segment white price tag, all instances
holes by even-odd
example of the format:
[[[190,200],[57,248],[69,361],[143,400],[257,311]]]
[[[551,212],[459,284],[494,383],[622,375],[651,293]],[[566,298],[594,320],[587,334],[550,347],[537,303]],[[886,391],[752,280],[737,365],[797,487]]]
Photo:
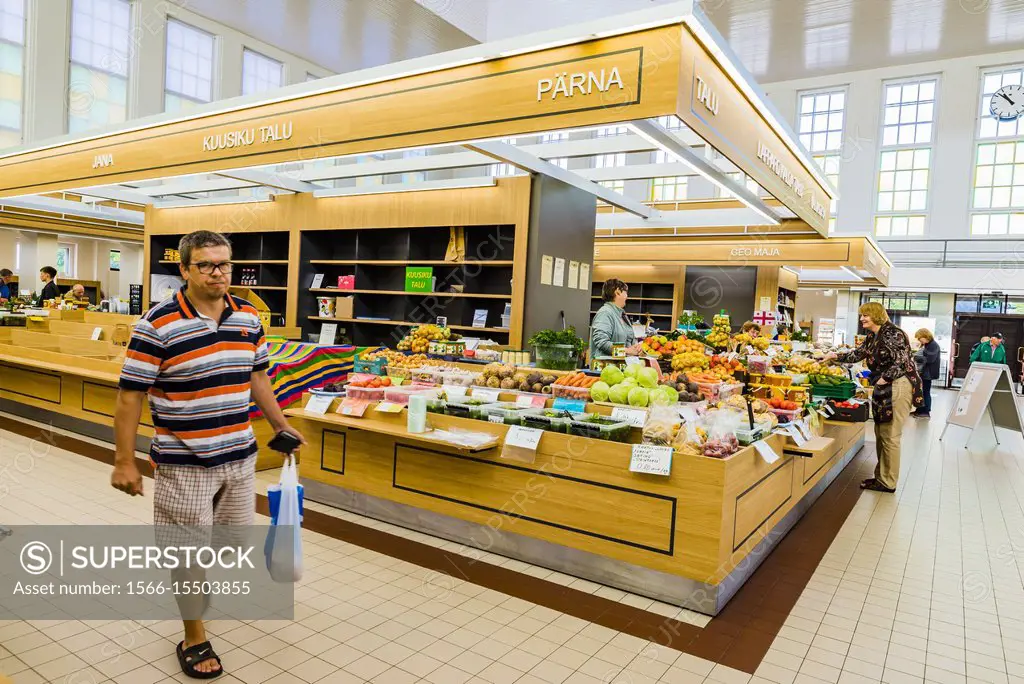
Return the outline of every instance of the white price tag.
[[[796,423],[797,428],[806,440],[810,440],[812,436],[810,432],[810,429],[805,419]]]
[[[472,396],[477,399],[484,400],[482,401],[497,402],[499,399],[500,390],[492,388],[482,388],[474,387],[472,390]]]
[[[505,445],[535,451],[543,434],[543,430],[519,426],[511,426],[508,431],[505,438]]]
[[[614,420],[625,422],[634,427],[643,428],[647,417],[647,411],[642,409],[634,409],[622,407],[614,407],[610,417]]]
[[[546,402],[546,397],[541,396],[520,395],[516,397],[516,405],[521,408],[543,408]]]
[[[384,401],[377,404],[375,411],[386,413],[400,413],[403,409],[402,405],[390,402]]]
[[[795,425],[791,423],[786,429],[787,432],[792,438],[798,447],[804,446],[808,440],[804,437]]]
[[[95,327],[92,333],[91,338],[92,340],[96,341],[100,340],[102,335],[103,329],[102,327]]]
[[[754,448],[759,453],[766,463],[771,464],[775,462],[779,459],[779,456],[766,441],[761,440],[753,444]]]
[[[629,469],[632,472],[667,476],[671,475],[671,467],[673,450],[672,446],[660,446],[645,444],[633,444]]]
[[[305,406],[305,411],[319,415],[324,415],[332,403],[334,397],[318,395],[312,395]]]
[[[835,414],[834,408],[830,404],[826,403],[823,405],[823,409],[822,413],[827,417],[831,416]]]
[[[504,417],[497,415],[488,415],[488,421],[492,423],[500,424],[504,424]]]
[[[442,388],[448,400],[459,400],[465,398],[467,394],[467,388],[463,386],[443,385]]]
[[[636,365],[644,365],[642,360],[638,357],[634,356],[625,356],[625,363],[627,366]]]

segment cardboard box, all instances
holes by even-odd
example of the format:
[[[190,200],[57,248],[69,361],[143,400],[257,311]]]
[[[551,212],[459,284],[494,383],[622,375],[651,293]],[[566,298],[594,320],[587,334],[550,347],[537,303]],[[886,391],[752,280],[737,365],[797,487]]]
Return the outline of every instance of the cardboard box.
[[[334,314],[336,318],[354,318],[354,296],[347,296],[345,297],[337,297],[335,300],[335,309]]]

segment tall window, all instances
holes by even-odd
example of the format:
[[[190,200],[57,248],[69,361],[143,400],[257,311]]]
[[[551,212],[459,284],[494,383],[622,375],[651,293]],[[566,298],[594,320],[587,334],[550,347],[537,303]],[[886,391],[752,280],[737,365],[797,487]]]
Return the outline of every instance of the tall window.
[[[201,30],[172,19],[168,19],[167,36],[165,90],[165,112],[189,111],[198,104],[210,102],[212,98],[214,41],[214,36]]]
[[[626,134],[628,131],[628,126],[606,126],[602,127],[599,127],[596,131],[595,137],[601,138],[602,137],[611,137]]]
[[[606,188],[617,192],[621,194],[625,191],[625,180],[609,180],[599,182],[599,186],[600,185]]]
[[[568,161],[569,161],[567,157],[563,157],[559,158],[553,158],[546,160],[553,164],[563,169],[568,169]]]
[[[74,133],[105,125],[123,122],[127,117],[127,93],[130,26],[130,4],[128,0],[73,0],[71,47],[68,92],[68,131]]]
[[[20,144],[22,140],[22,127],[24,60],[25,0],[0,0],[0,149]]]
[[[625,166],[626,161],[626,157],[625,153],[619,153],[613,154],[598,155],[594,158],[595,168],[612,168]]]
[[[656,178],[652,179],[650,189],[650,200],[657,202],[685,200],[687,195],[687,176]]]
[[[845,89],[829,89],[831,90],[801,93],[799,97],[799,130],[801,142],[810,153],[832,185],[838,188],[839,182],[839,171],[845,124]],[[838,208],[837,202],[833,200],[830,210],[829,233],[834,232]]]
[[[75,278],[75,258],[76,246],[72,244],[59,244],[57,248],[55,268],[58,272],[58,277],[71,278]]]
[[[249,49],[245,49],[243,53],[243,72],[242,95],[249,95],[274,89],[283,86],[283,63]]]
[[[683,128],[683,123],[681,119],[674,115],[666,115],[657,118],[658,123],[668,130],[677,130]]]
[[[543,144],[567,141],[569,137],[568,132],[555,132],[551,133],[547,133],[540,136],[540,143]]]
[[[933,78],[884,83],[884,91],[882,137],[875,223],[875,234],[879,236],[919,236],[924,234],[926,217],[935,116],[937,80]]]
[[[1020,85],[1024,81],[1024,64],[986,71],[982,75],[977,131],[976,162],[973,187],[971,226],[971,235],[1024,234],[1024,125],[1021,120],[1001,121],[991,114],[990,103],[993,94],[1005,85]]]
[[[504,163],[498,163],[490,164],[488,168],[488,174],[493,177],[503,177],[517,175],[522,173],[518,168],[511,164],[502,162]],[[516,145],[516,137],[509,137],[501,140],[501,142],[511,145]]]

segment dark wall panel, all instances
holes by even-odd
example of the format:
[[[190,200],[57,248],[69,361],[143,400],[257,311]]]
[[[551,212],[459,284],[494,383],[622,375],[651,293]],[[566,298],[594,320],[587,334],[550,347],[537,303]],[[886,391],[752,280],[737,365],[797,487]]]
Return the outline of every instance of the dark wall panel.
[[[751,319],[754,310],[757,274],[757,267],[729,267],[688,265],[686,270],[684,304],[684,309],[696,311],[704,316],[706,322],[711,325],[713,316],[723,309],[730,313],[732,326],[736,329],[744,322]]]

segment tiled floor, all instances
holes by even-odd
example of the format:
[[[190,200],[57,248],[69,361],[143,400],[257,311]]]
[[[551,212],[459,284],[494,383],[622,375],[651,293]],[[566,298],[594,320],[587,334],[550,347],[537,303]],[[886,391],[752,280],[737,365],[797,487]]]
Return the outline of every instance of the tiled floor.
[[[228,673],[221,682],[434,682],[546,683],[746,682],[1024,682],[1024,475],[1021,437],[1006,434],[998,451],[985,430],[964,450],[966,431],[956,430],[939,444],[940,418],[907,426],[901,489],[895,496],[862,494],[753,676],[487,588],[445,576],[439,584],[437,572],[305,529],[305,577],[297,590],[296,622],[223,622],[210,625]],[[0,670],[16,682],[123,683],[184,682],[172,651],[181,625],[174,622],[66,622],[0,622]],[[129,498],[108,487],[109,466],[56,447],[33,444],[18,434],[0,430],[0,524],[93,522],[149,523],[151,499]],[[498,557],[487,561],[616,601],[649,601]],[[310,511],[327,512],[385,532],[459,552],[455,545],[311,504]],[[643,608],[704,627],[708,618],[651,603]],[[938,394],[936,414],[948,409],[953,395]]]

